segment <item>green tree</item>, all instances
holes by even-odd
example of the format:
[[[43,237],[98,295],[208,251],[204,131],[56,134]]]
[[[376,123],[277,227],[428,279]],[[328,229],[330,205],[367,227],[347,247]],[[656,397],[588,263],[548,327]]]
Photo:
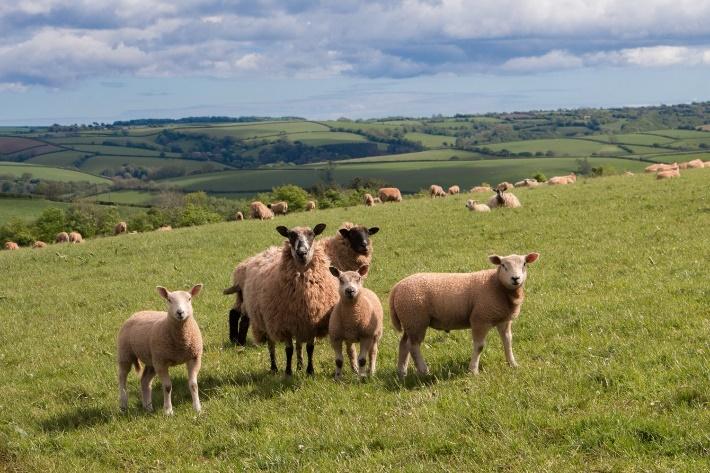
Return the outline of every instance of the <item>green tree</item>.
[[[43,210],[43,211],[34,224],[35,232],[39,240],[50,242],[53,241],[58,233],[65,230],[66,226],[66,218],[65,213],[61,208],[55,207],[49,207]]]

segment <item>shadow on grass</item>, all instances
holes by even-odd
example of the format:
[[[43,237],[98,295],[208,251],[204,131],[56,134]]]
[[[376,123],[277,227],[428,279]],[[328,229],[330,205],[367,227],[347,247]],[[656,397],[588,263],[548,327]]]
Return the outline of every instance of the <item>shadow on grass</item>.
[[[51,432],[56,432],[76,430],[110,422],[115,412],[93,407],[77,407],[65,412],[49,418],[40,423],[43,430]]]
[[[443,380],[472,376],[468,369],[469,360],[461,361],[451,359],[431,367],[429,375],[419,375],[410,362],[407,376],[403,379],[399,378],[395,369],[388,369],[380,371],[378,375],[383,382],[383,387],[390,391],[410,390],[419,388],[425,386],[432,386]],[[479,368],[483,371],[483,363],[481,363]]]

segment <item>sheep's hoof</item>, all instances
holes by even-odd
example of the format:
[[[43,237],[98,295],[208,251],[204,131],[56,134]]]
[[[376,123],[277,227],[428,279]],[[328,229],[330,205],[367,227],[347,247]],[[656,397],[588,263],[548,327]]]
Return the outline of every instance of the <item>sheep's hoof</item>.
[[[308,366],[310,367],[307,367],[306,372],[307,375],[314,375],[314,368],[312,366]]]
[[[406,371],[399,371],[398,370],[397,375],[401,382],[402,381],[405,379],[407,374]]]
[[[171,408],[167,409],[164,409],[164,414],[167,416],[172,416],[174,413],[173,409]]]
[[[146,405],[148,406],[144,406],[144,410],[148,412],[153,412],[154,410],[152,405]]]
[[[519,367],[519,366],[517,362],[512,362],[514,363],[509,363],[509,366],[514,369],[520,368]]]

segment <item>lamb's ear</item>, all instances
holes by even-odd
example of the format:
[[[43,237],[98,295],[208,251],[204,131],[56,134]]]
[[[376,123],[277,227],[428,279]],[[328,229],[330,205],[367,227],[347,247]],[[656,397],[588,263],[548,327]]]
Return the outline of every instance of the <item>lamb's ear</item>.
[[[369,271],[369,265],[366,264],[359,267],[358,272],[361,275],[359,276],[363,276],[363,277],[367,275]]]
[[[326,224],[322,223],[320,223],[316,225],[313,230],[315,236],[317,236],[321,234],[325,229],[326,228]]]
[[[532,263],[536,261],[539,257],[540,256],[539,253],[533,252],[526,255],[525,260],[526,263]]]
[[[368,229],[368,233],[369,235],[373,235],[379,232],[379,227],[372,227]]]
[[[489,260],[492,264],[499,265],[501,264],[501,258],[497,255],[490,255],[489,258]]]
[[[347,229],[346,229],[343,228],[339,229],[340,236],[341,234],[343,238],[347,239],[349,236],[349,230]]]
[[[278,226],[277,228],[276,226],[276,231],[281,235],[287,238],[289,237],[289,231],[287,227],[285,226]]]
[[[158,294],[163,298],[167,300],[168,300],[168,296],[169,292],[166,288],[161,286],[157,286],[156,289]]]
[[[329,268],[330,272],[334,277],[339,278],[340,274],[340,271],[334,266],[330,266]]]
[[[189,291],[192,297],[194,297],[198,295],[201,291],[203,289],[203,285],[204,284],[200,283],[191,288],[191,290]]]

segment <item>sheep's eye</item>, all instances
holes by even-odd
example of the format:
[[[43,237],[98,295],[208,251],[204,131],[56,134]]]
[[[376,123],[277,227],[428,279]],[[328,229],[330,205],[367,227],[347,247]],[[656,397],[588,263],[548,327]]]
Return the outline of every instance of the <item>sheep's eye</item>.
[[[191,297],[188,297],[188,301],[191,301]]]

